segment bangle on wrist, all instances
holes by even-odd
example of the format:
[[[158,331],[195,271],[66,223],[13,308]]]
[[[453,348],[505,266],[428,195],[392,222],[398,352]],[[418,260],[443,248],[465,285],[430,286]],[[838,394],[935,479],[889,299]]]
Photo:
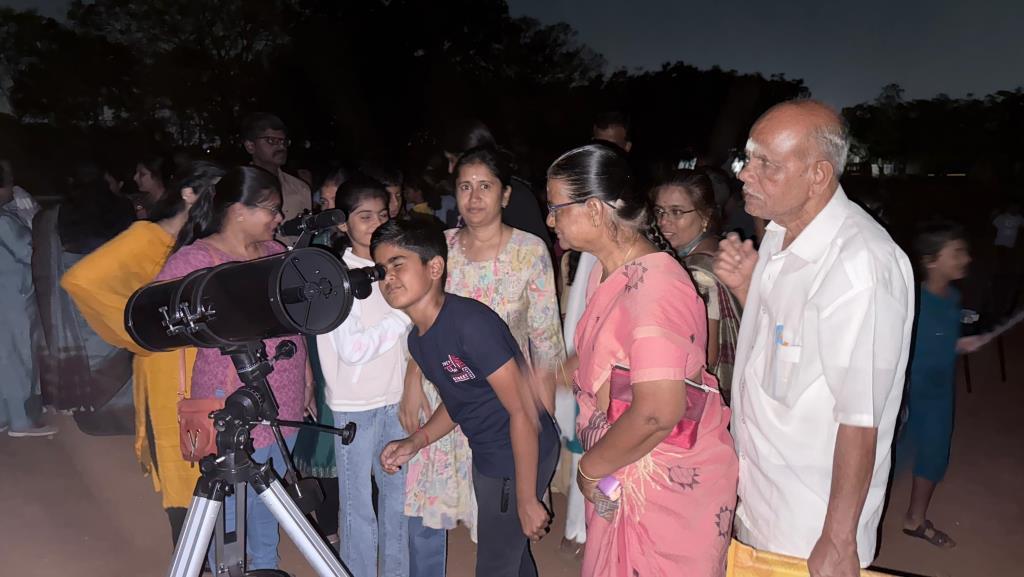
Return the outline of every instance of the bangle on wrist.
[[[579,466],[578,467],[578,471],[579,475],[583,477],[586,480],[592,482],[598,482],[601,480],[589,476],[584,472],[581,465]]]

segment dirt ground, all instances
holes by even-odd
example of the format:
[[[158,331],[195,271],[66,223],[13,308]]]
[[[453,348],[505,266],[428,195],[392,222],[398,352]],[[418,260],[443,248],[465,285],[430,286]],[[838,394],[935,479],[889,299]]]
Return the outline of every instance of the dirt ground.
[[[54,439],[13,439],[0,434],[0,512],[0,577],[45,577],[71,575],[78,577],[164,576],[171,551],[168,523],[149,481],[141,475],[129,437],[90,437],[79,432],[70,417],[49,415],[62,429]],[[944,551],[900,533],[900,524],[909,496],[909,471],[904,467],[896,473],[884,523],[877,567],[921,575],[968,577],[1024,575],[1024,500],[1020,496],[1024,472],[1024,332],[1018,328],[1005,339],[1007,381],[1001,383],[994,345],[971,356],[973,393],[967,395],[961,373],[951,463],[948,475],[936,493],[930,515],[937,526],[948,531],[959,543],[957,549]],[[534,550],[543,576],[579,575],[579,563],[557,551],[562,528],[557,523],[551,535]],[[452,577],[472,576],[475,550],[465,530],[451,532],[448,573]],[[282,538],[283,569],[298,577],[314,577],[286,536]],[[561,520],[565,501],[556,495],[556,509]]]

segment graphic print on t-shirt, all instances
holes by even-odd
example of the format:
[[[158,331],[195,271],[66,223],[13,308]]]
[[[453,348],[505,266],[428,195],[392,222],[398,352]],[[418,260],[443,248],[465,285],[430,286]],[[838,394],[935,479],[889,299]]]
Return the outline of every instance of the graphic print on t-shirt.
[[[457,383],[475,379],[476,377],[472,370],[457,356],[449,354],[447,361],[442,362],[442,367],[450,374],[453,381]]]

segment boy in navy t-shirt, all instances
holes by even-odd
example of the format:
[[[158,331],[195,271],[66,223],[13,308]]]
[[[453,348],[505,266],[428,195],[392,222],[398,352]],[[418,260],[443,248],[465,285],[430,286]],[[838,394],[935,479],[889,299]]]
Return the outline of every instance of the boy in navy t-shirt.
[[[443,292],[448,247],[442,232],[428,223],[392,220],[377,228],[370,243],[374,261],[388,269],[380,287],[389,305],[406,313],[415,325],[408,338],[409,351],[425,375],[437,387],[442,401],[428,421],[410,437],[387,445],[380,456],[385,471],[395,473],[421,449],[461,426],[473,452],[473,482],[479,510],[479,541],[476,570],[478,576],[532,576],[537,574],[527,538],[537,542],[550,531],[551,515],[542,501],[557,461],[559,443],[555,425],[548,414],[533,398],[519,348],[503,320],[483,303]]]

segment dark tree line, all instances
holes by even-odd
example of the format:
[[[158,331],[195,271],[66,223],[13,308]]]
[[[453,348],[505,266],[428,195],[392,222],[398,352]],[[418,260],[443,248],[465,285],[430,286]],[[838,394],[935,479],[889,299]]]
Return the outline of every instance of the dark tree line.
[[[742,146],[752,120],[774,103],[809,93],[801,80],[694,67],[678,61],[650,71],[609,71],[603,58],[578,40],[571,26],[511,17],[504,0],[194,0],[75,0],[64,23],[26,12],[0,9],[0,88],[13,116],[0,118],[4,141],[15,143],[32,171],[57,174],[68,159],[100,151],[129,161],[144,148],[191,148],[238,159],[238,120],[248,112],[267,109],[281,115],[291,127],[293,164],[312,166],[374,154],[399,155],[410,142],[422,140],[454,116],[480,116],[518,157],[523,174],[536,178],[555,155],[588,138],[592,116],[601,109],[622,108],[632,113],[636,156],[643,162],[696,153],[721,163],[733,147]],[[864,157],[949,171],[990,166],[1003,177],[1020,178],[1023,93],[1019,90],[981,98],[903,101],[899,87],[888,87],[877,101],[845,110]]]
[[[999,184],[1007,188],[1024,184],[1024,143],[1019,136],[1024,128],[1024,89],[1004,90],[982,97],[968,96],[957,100],[943,94],[930,99],[904,100],[901,86],[893,84],[884,87],[877,100],[846,109],[844,113],[858,142],[862,154],[869,160],[881,160],[896,163],[905,171],[918,174],[966,173],[974,178]]]
[[[314,164],[331,159],[355,159],[371,152],[396,154],[411,141],[438,130],[452,116],[478,116],[491,125],[504,145],[517,153],[523,172],[537,174],[556,154],[588,138],[592,114],[609,107],[632,110],[638,153],[687,149],[724,156],[728,149],[742,143],[749,123],[770,104],[808,92],[800,80],[699,69],[677,61],[650,72],[609,72],[602,57],[578,41],[574,30],[566,24],[545,25],[531,18],[512,18],[503,0],[269,0],[261,3],[242,0],[101,0],[73,3],[64,24],[29,12],[0,9],[0,86],[14,116],[0,122],[0,131],[19,130],[19,149],[32,149],[32,161],[49,164],[87,151],[104,150],[123,156],[154,146],[236,151],[238,120],[255,109],[276,111],[291,126],[294,162]]]

